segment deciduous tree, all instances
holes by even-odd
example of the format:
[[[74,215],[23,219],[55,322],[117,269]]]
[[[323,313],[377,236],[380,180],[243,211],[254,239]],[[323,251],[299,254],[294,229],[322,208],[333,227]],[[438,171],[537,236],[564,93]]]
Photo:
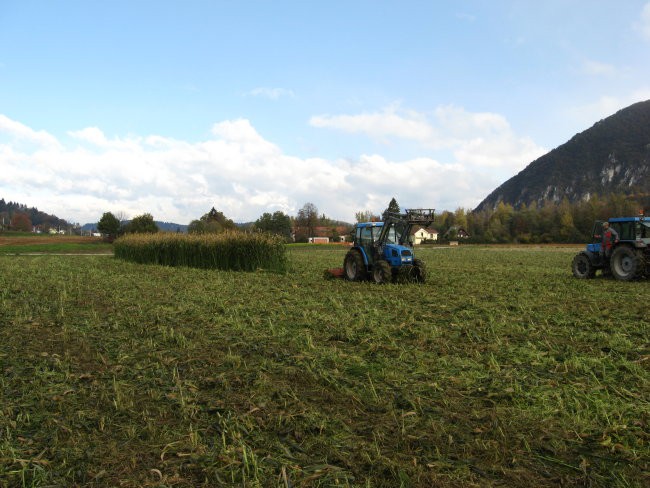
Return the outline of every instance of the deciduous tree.
[[[254,224],[256,229],[263,231],[283,236],[286,240],[290,240],[292,232],[291,217],[280,211],[277,211],[272,214],[268,213],[264,213]]]
[[[314,230],[318,222],[318,210],[316,206],[312,203],[309,202],[304,204],[302,208],[298,212],[296,219],[296,224],[300,227],[307,231],[308,237],[314,237]]]
[[[32,223],[28,215],[24,213],[20,212],[15,212],[12,218],[10,226],[12,230],[28,232],[32,231]]]
[[[97,229],[98,229],[100,233],[107,235],[110,239],[114,239],[119,234],[121,227],[121,223],[118,219],[113,213],[109,212],[105,212],[102,216],[97,225]]]
[[[372,211],[368,210],[363,210],[355,213],[355,216],[356,222],[370,222],[374,220],[380,220],[379,216],[374,215]]]
[[[157,233],[159,229],[154,220],[152,214],[146,213],[135,217],[125,226],[125,233]]]
[[[222,212],[218,211],[213,207],[209,212],[203,215],[200,219],[191,221],[188,227],[188,233],[218,233],[230,230],[236,230],[237,226],[233,221],[225,216]]]

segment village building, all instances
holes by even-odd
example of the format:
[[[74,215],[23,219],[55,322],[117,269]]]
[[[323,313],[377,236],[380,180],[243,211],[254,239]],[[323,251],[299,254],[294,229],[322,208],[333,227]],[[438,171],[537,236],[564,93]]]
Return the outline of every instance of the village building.
[[[425,242],[433,242],[438,240],[438,231],[435,229],[430,227],[426,228],[422,227],[413,227],[411,231],[412,241],[414,245],[419,245]]]

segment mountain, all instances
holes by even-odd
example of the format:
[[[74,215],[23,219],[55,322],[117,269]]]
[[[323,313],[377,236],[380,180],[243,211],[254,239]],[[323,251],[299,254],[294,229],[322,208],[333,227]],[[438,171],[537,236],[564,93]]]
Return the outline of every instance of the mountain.
[[[494,209],[501,202],[510,204],[516,208],[533,203],[541,204],[545,201],[559,202],[566,197],[571,202],[587,200],[595,194],[604,195],[615,193],[642,195],[650,195],[650,100],[634,104],[598,122],[588,129],[576,135],[567,142],[529,164],[526,168],[497,188],[481,202],[475,210]]]

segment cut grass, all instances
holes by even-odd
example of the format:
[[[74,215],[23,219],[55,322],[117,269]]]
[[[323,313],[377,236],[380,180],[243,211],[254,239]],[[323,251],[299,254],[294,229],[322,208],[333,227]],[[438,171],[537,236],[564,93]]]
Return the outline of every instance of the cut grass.
[[[346,249],[291,247],[291,273],[243,273],[138,265],[106,257],[0,257],[0,482],[10,486],[529,486],[646,486],[650,480],[650,410],[647,282],[622,283],[603,279],[576,281],[569,270],[574,250],[467,248],[420,251],[430,271],[427,284],[378,285],[322,279],[322,269],[340,266]]]

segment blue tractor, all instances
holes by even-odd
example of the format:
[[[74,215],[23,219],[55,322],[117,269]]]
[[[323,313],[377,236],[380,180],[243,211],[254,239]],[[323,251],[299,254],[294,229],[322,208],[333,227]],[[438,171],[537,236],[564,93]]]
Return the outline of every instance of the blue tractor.
[[[608,220],[610,227],[616,230],[619,236],[619,241],[612,246],[611,253],[605,253],[601,243],[603,228],[603,221],[596,221],[592,232],[593,242],[587,245],[585,250],[580,252],[573,258],[572,267],[573,275],[578,278],[583,279],[593,278],[599,269],[603,275],[612,275],[618,280],[627,281],[645,277],[650,271],[650,218],[642,216],[626,217],[612,218]]]
[[[393,281],[397,275],[401,273],[413,280],[421,283],[426,280],[426,268],[424,262],[415,258],[411,240],[411,228],[416,225],[426,227],[432,224],[434,220],[434,209],[407,209],[404,214],[390,213],[384,213],[382,222],[367,222],[355,224],[353,247],[345,256],[343,269],[345,277],[351,281],[357,281],[372,279],[377,283],[387,283]]]

